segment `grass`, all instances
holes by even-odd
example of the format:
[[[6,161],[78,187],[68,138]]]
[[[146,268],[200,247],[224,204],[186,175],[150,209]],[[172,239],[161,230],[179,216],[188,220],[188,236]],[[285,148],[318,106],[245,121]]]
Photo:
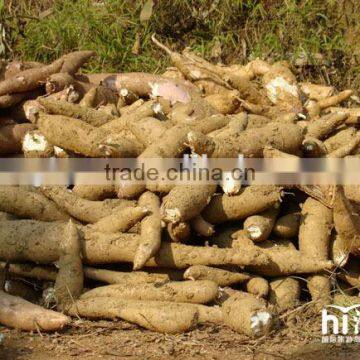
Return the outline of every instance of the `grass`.
[[[45,1],[33,0],[8,0],[0,13],[6,30],[7,56],[49,62],[63,53],[76,49],[95,49],[98,55],[86,68],[87,72],[108,71],[162,71],[169,63],[167,57],[152,45],[150,35],[154,32],[174,49],[179,50],[188,45],[207,59],[229,63],[243,63],[254,57],[259,57],[273,61],[283,59],[292,61],[302,55],[316,66],[316,54],[321,53],[327,62],[326,68],[319,66],[306,67],[300,75],[330,82],[342,88],[350,86],[360,89],[359,65],[360,47],[356,39],[360,34],[360,5],[356,0],[163,0],[157,0],[150,21],[140,22],[139,15],[145,1],[135,0],[76,0],[49,0]],[[136,55],[132,51],[137,37],[140,37],[140,53]],[[52,12],[42,16],[48,8]],[[219,55],[219,43],[222,49]]]

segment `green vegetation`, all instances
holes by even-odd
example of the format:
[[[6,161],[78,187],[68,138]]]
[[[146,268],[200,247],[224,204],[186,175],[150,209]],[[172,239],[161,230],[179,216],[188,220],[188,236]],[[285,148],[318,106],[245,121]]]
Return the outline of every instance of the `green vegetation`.
[[[8,56],[48,62],[65,52],[75,49],[92,49],[97,51],[98,57],[89,64],[86,71],[159,71],[168,65],[168,59],[150,42],[150,35],[155,31],[159,38],[171,45],[175,49],[181,49],[185,46],[189,46],[207,58],[214,61],[235,62],[246,62],[249,58],[258,57],[271,60],[286,59],[292,61],[301,57],[315,65],[303,69],[303,74],[343,87],[360,88],[359,65],[360,47],[355,39],[360,35],[360,9],[359,2],[355,0],[188,0],[156,0],[149,21],[140,21],[140,13],[146,1],[136,0],[51,0],[16,0],[6,2],[1,14],[2,21],[5,25],[6,33],[5,42]],[[320,67],[318,54],[322,54],[326,67]]]

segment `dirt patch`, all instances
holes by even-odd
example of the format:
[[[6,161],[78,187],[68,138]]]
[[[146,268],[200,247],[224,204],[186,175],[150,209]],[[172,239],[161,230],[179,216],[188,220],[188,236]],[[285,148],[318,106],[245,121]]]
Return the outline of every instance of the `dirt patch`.
[[[358,359],[360,344],[339,345],[327,344],[321,344],[321,318],[311,311],[304,311],[299,309],[280,318],[280,329],[265,337],[257,339],[250,339],[225,327],[209,325],[200,327],[193,331],[184,334],[174,335],[164,335],[141,329],[134,325],[121,321],[101,321],[95,322],[79,320],[75,320],[71,327],[60,333],[48,334],[18,332],[0,327],[0,333],[5,334],[5,340],[0,347],[0,358],[4,360],[10,360],[74,359],[136,359],[232,359],[236,360],[251,359],[325,359]]]

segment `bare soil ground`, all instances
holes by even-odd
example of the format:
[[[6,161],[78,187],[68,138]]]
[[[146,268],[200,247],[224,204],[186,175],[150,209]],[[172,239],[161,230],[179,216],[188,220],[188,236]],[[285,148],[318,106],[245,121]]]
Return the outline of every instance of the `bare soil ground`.
[[[21,332],[0,327],[0,332],[6,337],[0,348],[0,360],[20,360],[75,359],[141,359],[223,359],[230,360],[257,359],[314,359],[318,360],[339,359],[359,359],[360,349],[360,344],[337,345],[329,344],[321,344],[321,320],[319,316],[300,307],[297,311],[288,313],[280,317],[279,329],[268,336],[258,339],[250,339],[225,327],[209,325],[200,327],[188,333],[176,335],[164,335],[141,329],[134,325],[121,321],[93,321],[75,320],[72,326],[60,333],[46,334]]]

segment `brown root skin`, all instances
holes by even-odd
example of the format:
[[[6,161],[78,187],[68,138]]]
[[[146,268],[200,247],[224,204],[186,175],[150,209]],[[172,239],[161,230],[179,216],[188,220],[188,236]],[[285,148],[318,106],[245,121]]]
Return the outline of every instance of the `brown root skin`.
[[[265,146],[263,150],[264,159],[265,158],[289,158],[293,159],[300,158],[295,155],[290,154],[286,153],[274,148],[271,146]]]
[[[39,97],[38,101],[46,110],[50,114],[66,116],[72,118],[80,119],[85,122],[95,127],[99,127],[116,118],[112,115],[108,115],[103,111],[90,108],[85,108],[80,105],[71,103],[64,101],[58,101],[47,98],[43,98]]]
[[[214,282],[218,285],[224,287],[222,286],[227,286],[238,283],[244,282],[250,279],[250,275],[243,273],[233,272],[226,270],[211,267],[200,265],[196,265],[188,268],[184,273],[184,279],[189,280],[210,280]]]
[[[243,231],[242,229],[242,225],[240,224],[229,223],[222,227],[222,231],[217,231],[209,240],[209,241],[212,246],[216,246],[220,248],[231,248],[234,240],[233,236],[239,231]]]
[[[298,125],[287,124],[271,123],[261,128],[245,130],[236,137],[229,139],[211,139],[210,137],[194,132],[188,133],[187,142],[192,151],[198,154],[204,154],[216,158],[220,158],[237,157],[240,153],[247,157],[263,157],[263,151],[264,147],[270,145],[282,151],[295,154],[299,152],[303,139],[302,129]]]
[[[320,311],[327,305],[332,304],[332,289],[330,275],[325,273],[323,274],[318,274],[310,276],[307,280],[307,285],[311,298],[314,303],[317,310]]]
[[[216,83],[216,82],[209,80],[200,80],[192,82],[207,96],[216,94],[220,94],[228,92],[229,90],[225,87]]]
[[[349,143],[331,152],[327,155],[327,157],[332,158],[343,158],[347,156],[352,154],[359,149],[360,141],[360,132],[358,132]]]
[[[45,309],[37,305],[31,303],[19,297],[13,296],[0,291],[0,323],[5,326],[27,331],[54,331],[59,330],[70,323],[70,318],[60,313],[50,310]]]
[[[329,255],[330,237],[333,226],[333,221],[332,210],[328,208],[313,198],[309,197],[303,205],[301,213],[301,224],[299,230],[299,249],[303,256],[312,257],[321,260],[325,260],[329,259]]]
[[[298,185],[297,187],[302,191],[307,194],[311,197],[319,201],[324,205],[329,208],[333,208],[334,204],[335,192],[335,186],[333,185]]]
[[[343,253],[351,253],[356,255],[360,255],[360,216],[354,210],[350,202],[346,197],[342,186],[337,186],[335,196],[334,207],[333,212],[335,229],[336,229],[339,239],[339,244],[341,244],[341,249]]]
[[[197,66],[210,72],[219,75],[221,78],[225,72],[228,68],[229,67],[224,67],[217,65],[215,65],[207,61],[193,52],[188,48],[184,48],[182,52],[182,56],[183,56],[188,60],[197,65]],[[164,46],[155,39],[155,42],[156,40],[158,46],[163,48],[168,54],[170,50]]]
[[[122,272],[96,268],[84,266],[83,269],[84,275],[89,279],[105,283],[113,284],[120,283],[131,283],[135,284],[146,283],[158,283],[167,282],[173,279],[173,275],[166,272],[162,273],[152,273],[136,271],[130,272]],[[56,280],[57,272],[56,267],[38,266],[30,264],[17,264],[11,263],[8,268],[9,274],[39,280],[54,281]],[[0,270],[5,269],[7,262],[0,262]]]
[[[146,184],[146,188],[150,191],[162,195],[168,194],[176,185],[176,183],[169,183],[165,181],[165,182],[159,181],[161,182],[152,181]]]
[[[177,243],[186,243],[189,241],[191,234],[191,228],[188,222],[178,222],[176,223],[168,223],[167,226],[167,232],[169,236],[171,241]]]
[[[344,306],[358,305],[358,296],[353,296],[349,294],[344,293],[344,290],[343,293],[335,293],[334,295],[334,299],[333,303],[342,306],[346,305]]]
[[[18,218],[14,215],[3,211],[0,211],[0,221],[7,220],[13,220]]]
[[[95,51],[76,51],[65,55],[62,57],[63,61],[63,63],[60,72],[65,73],[67,73],[71,75],[74,75],[90,58],[91,57],[95,55]]]
[[[11,107],[19,103],[25,99],[31,98],[32,92],[24,92],[20,93],[8,94],[0,96],[0,109],[10,108]]]
[[[36,127],[32,124],[10,124],[12,125],[7,125],[0,127],[0,155],[12,155],[21,152],[23,138],[27,132],[35,129]]]
[[[142,106],[145,102],[143,99],[138,99],[138,100],[131,104],[132,105],[127,105],[120,108],[119,112],[121,116],[122,116],[133,113],[135,111]]]
[[[226,138],[234,136],[236,137],[236,136],[247,128],[248,122],[248,114],[244,113],[237,113],[239,114],[228,115],[229,122],[227,126],[224,127],[214,131],[208,134],[208,136],[218,138]]]
[[[111,214],[101,219],[90,227],[93,231],[97,231],[105,233],[126,232],[148,214],[150,210],[146,208],[137,206],[139,207],[130,207],[117,209],[113,209]]]
[[[193,230],[200,236],[209,237],[213,235],[215,231],[213,225],[206,221],[205,221],[201,215],[198,215],[192,219],[190,223]]]
[[[15,75],[16,76],[9,79],[5,80],[0,83],[0,96],[2,95],[33,90],[39,87],[41,82],[45,81],[47,77],[55,73],[59,72],[63,64],[63,60],[59,59],[49,65],[46,65],[40,68],[31,69],[25,70]]]
[[[207,133],[220,128],[228,124],[229,120],[222,116],[214,115],[199,121],[194,124],[188,125],[179,124],[172,127],[165,132],[160,140],[149,145],[137,159],[142,160],[148,158],[169,158],[178,157],[185,151],[187,147],[185,143],[187,135],[192,128],[202,132]],[[119,187],[118,196],[121,198],[135,198],[145,191],[146,188],[151,191],[158,191],[153,189],[151,183],[147,184],[139,183],[133,183],[131,184],[127,184]]]
[[[11,186],[0,186],[0,210],[16,215],[22,218],[27,218],[45,221],[50,221],[69,220],[70,216],[65,212],[60,209],[57,205],[42,194],[36,191],[32,191],[29,189],[24,189],[23,187]]]
[[[254,73],[254,75],[258,76],[262,76],[264,75],[271,70],[271,65],[267,62],[258,58],[256,58],[248,63],[245,67],[246,68]]]
[[[124,88],[119,90],[119,97],[122,98],[125,104],[126,105],[130,105],[134,103],[138,100],[139,100],[139,96],[133,92],[127,89],[128,88]]]
[[[76,103],[80,101],[87,92],[97,86],[93,84],[85,82],[79,81],[74,77],[74,84],[70,85],[63,90],[58,93],[61,93],[62,91],[66,91],[66,89],[70,89],[78,94],[78,99],[74,101],[69,100],[71,99],[66,100],[73,103]],[[55,93],[47,96],[50,97],[57,98]],[[112,91],[106,88],[107,93],[109,90],[112,94]]]
[[[98,281],[111,284],[130,284],[153,283],[160,283],[167,282],[171,280],[171,276],[166,273],[150,273],[137,271],[127,272],[121,272],[95,268],[89,267],[84,267],[84,273],[87,278]]]
[[[97,88],[95,86],[91,88],[84,94],[84,95],[80,102],[79,103],[80,106],[87,108],[96,108],[95,103],[96,96],[97,92]]]
[[[242,232],[238,232],[235,239],[228,244],[234,248],[243,249],[259,249],[271,259],[266,265],[251,265],[246,268],[250,271],[260,275],[272,277],[276,277],[294,274],[309,273],[314,273],[333,269],[334,265],[331,261],[321,260],[311,257],[305,257],[297,250],[291,242],[284,240],[274,242],[269,240],[259,243],[257,247],[251,240],[247,239],[245,234]]]
[[[234,90],[233,91],[229,91],[218,94],[208,95],[210,96],[205,97],[205,100],[218,112],[225,115],[228,114],[232,114],[236,111],[240,104],[239,99],[239,95],[238,91]]]
[[[348,115],[343,113],[337,114],[332,114],[326,115],[314,121],[310,122],[307,128],[306,132],[307,136],[315,138],[320,139],[320,140],[324,138],[332,132],[338,127],[344,123],[348,116]]]
[[[253,83],[246,79],[246,77],[239,75],[235,73],[230,73],[225,75],[225,78],[229,83],[233,87],[237,90],[239,94],[238,98],[240,98],[256,105],[265,106],[270,106],[271,104],[261,91],[259,91],[257,87]]]
[[[141,182],[138,183],[136,182],[132,183],[128,183],[120,184],[117,190],[117,194],[118,198],[123,199],[135,199],[141,195],[142,193],[146,191],[146,184],[145,184]]]
[[[230,287],[221,287],[219,292],[219,296],[216,302],[217,305],[223,305],[223,303],[231,297],[236,295],[240,295],[241,297],[242,291],[240,290],[236,290]]]
[[[276,203],[274,206],[257,215],[253,215],[249,217],[245,220],[243,225],[250,239],[255,242],[260,242],[266,240],[269,236],[274,226],[280,208],[280,204]]]
[[[32,261],[45,264],[57,261],[59,257],[59,234],[63,234],[66,225],[62,223],[49,223],[26,220],[1,221],[0,232],[0,259],[7,259],[11,261]],[[252,264],[263,266],[268,263],[268,256],[263,255],[263,250],[258,248],[234,249],[221,249],[214,247],[205,247],[191,246],[174,243],[163,242],[155,257],[147,262],[146,266],[152,266],[183,269],[193,265],[233,265],[242,266]],[[132,263],[140,239],[138,234],[106,234],[93,232],[83,226],[84,237],[83,246],[83,261],[87,264],[99,264],[125,262]],[[25,249],[19,253],[18,248]]]
[[[181,72],[175,67],[167,67],[164,73],[160,74],[164,77],[170,78],[173,79],[185,80],[185,78]]]
[[[338,268],[342,268],[343,267],[347,264],[349,257],[350,254],[347,248],[347,244],[338,234],[334,234],[332,238],[330,246],[331,259]]]
[[[318,105],[320,109],[324,109],[328,107],[334,106],[348,99],[353,93],[353,91],[351,90],[344,90],[336,95],[323,99],[318,102]]]
[[[38,280],[55,281],[57,273],[56,269],[52,267],[41,266],[37,266],[30,264],[16,264],[12,263],[8,265],[8,270],[9,274],[27,278],[35,279]],[[6,262],[0,262],[0,274],[1,270],[6,268],[7,264]]]
[[[95,73],[91,74],[75,74],[74,77],[75,79],[84,83],[96,85],[101,85],[105,78],[106,78],[113,75],[117,75],[114,73]]]
[[[237,332],[253,337],[260,337],[269,333],[273,327],[275,318],[271,310],[267,308],[266,301],[257,298],[249,294],[240,292],[235,294],[223,303],[222,307],[224,322],[227,325]]]
[[[342,147],[347,144],[352,140],[356,133],[356,129],[352,127],[347,127],[343,129],[340,129],[323,141],[328,153],[330,153]]]
[[[233,196],[223,195],[214,195],[211,200],[202,213],[203,218],[207,221],[213,224],[219,224],[228,221],[239,220],[258,213],[267,209],[272,206],[280,200],[281,200],[281,196],[282,188],[275,186],[249,186],[240,190],[242,191],[237,195]]]
[[[66,232],[63,241],[60,245],[60,256],[57,264],[59,268],[55,283],[55,295],[57,302],[57,308],[63,311],[70,307],[75,300],[82,294],[83,290],[84,274],[82,264],[81,246],[78,229],[74,223],[70,220],[66,228]]]
[[[349,125],[358,125],[360,120],[360,107],[355,108],[335,107],[330,107],[325,110],[325,112],[330,113],[344,113],[348,114],[348,118],[346,119],[345,123]]]
[[[247,114],[247,121],[248,119],[247,127],[245,128],[249,129],[256,128],[260,128],[272,122],[273,121],[272,119],[265,116],[253,114]]]
[[[191,307],[187,304],[166,302],[152,301],[124,300],[111,297],[102,297],[83,300],[78,300],[69,311],[70,315],[85,317],[93,319],[101,318],[110,319],[120,318],[129,322],[136,324],[152,331],[169,334],[181,333],[190,330],[197,325],[199,315],[196,307]]]
[[[136,203],[126,200],[110,199],[102,201],[93,201],[84,199],[77,196],[65,188],[61,187],[46,187],[41,190],[47,197],[53,201],[62,209],[78,220],[87,223],[96,223],[110,214],[114,211],[118,211],[121,209],[128,207],[134,207]]]
[[[161,301],[179,302],[205,304],[215,300],[218,295],[218,285],[212,281],[206,280],[201,280],[197,281],[189,281],[169,282],[160,284],[156,283],[128,284],[130,283],[102,286],[104,287],[98,287],[86,292],[80,297],[81,300],[100,297],[113,297],[121,299],[152,301],[152,300]]]
[[[147,261],[157,253],[160,247],[162,231],[160,213],[160,198],[151,192],[146,192],[141,195],[138,202],[139,206],[143,206],[151,211],[151,213],[141,221],[140,230],[140,240],[134,256],[133,267],[134,270],[139,270],[145,265]]]
[[[275,235],[280,238],[286,239],[293,238],[297,236],[299,231],[301,215],[297,212],[293,212],[285,215],[279,218],[278,219],[275,224],[273,230],[274,235]]]
[[[209,202],[216,189],[216,185],[203,185],[198,184],[194,185],[175,186],[164,199],[161,208],[161,215],[163,220],[174,223],[187,221],[199,215]]]
[[[69,85],[69,86],[65,88],[65,89],[55,93],[47,95],[46,98],[49,100],[60,101],[64,101],[70,103],[76,103],[81,99],[82,93],[73,85]]]
[[[257,297],[266,298],[267,298],[270,290],[269,282],[265,279],[261,277],[255,276],[251,276],[251,278],[246,282],[245,287],[246,291],[251,294]]]
[[[120,132],[114,135],[104,134],[102,131],[94,133],[95,141],[101,143],[98,147],[99,151],[104,155],[101,157],[127,158],[135,158],[139,156],[142,152],[144,150],[144,146],[130,135],[124,131],[124,133]]]
[[[155,34],[153,34],[151,39],[158,47],[166,52],[169,56],[174,66],[176,66],[187,79],[191,81],[200,80],[211,80],[227,88],[230,88],[228,84],[215,72],[209,70],[209,66],[205,67],[201,66],[188,56],[183,55],[170,50],[170,49],[161,43],[156,39]],[[201,62],[204,63],[204,61]]]
[[[295,307],[299,305],[300,301],[300,296],[301,290],[299,281],[293,278],[289,277],[284,277],[275,279],[270,282],[269,302],[277,307],[279,311],[283,311],[288,310]]]
[[[171,101],[172,104],[179,102],[186,103],[190,101],[193,96],[199,96],[200,93],[196,86],[190,83],[185,81],[167,78],[159,75],[153,74],[133,72],[134,73],[128,73],[116,74],[106,77],[103,81],[103,85],[114,91],[118,91],[121,89],[125,88],[141,97],[160,97]]]
[[[165,242],[162,245],[159,252],[154,260],[157,265],[163,264],[163,266],[181,268],[185,268],[191,265],[222,265],[231,264],[240,266],[244,263],[250,263],[265,264],[269,263],[267,257],[263,255],[261,251],[254,251],[246,252],[246,255],[240,251],[233,252],[218,252],[216,247],[204,248],[183,245],[174,243],[170,244]],[[169,251],[174,254],[169,258]]]
[[[344,185],[344,192],[346,197],[352,202],[356,204],[360,204],[360,185]]]
[[[74,194],[81,198],[94,201],[100,201],[109,198],[114,198],[116,194],[116,190],[114,185],[75,185],[73,189],[72,190],[73,194]]]
[[[202,98],[197,98],[196,98],[185,104],[181,103],[175,104],[172,108],[171,112],[169,113],[169,117],[174,123],[181,124],[187,124],[194,123],[207,117],[214,115],[218,115],[220,114],[206,99]]]
[[[108,132],[100,128],[96,128],[82,121],[68,117],[57,115],[40,114],[36,122],[39,129],[51,143],[63,149],[87,156],[92,157],[136,157],[139,153],[139,148],[135,142],[125,138],[112,139]]]
[[[335,90],[333,86],[328,86],[315,84],[308,82],[302,82],[304,83],[300,83],[300,88],[301,90],[309,99],[318,101],[321,100],[325,99],[333,95],[334,91]]]
[[[88,90],[84,89],[83,92],[86,91],[84,95],[79,104],[84,107],[97,108],[100,106],[108,104],[113,104],[113,105],[117,104],[118,99],[115,93],[111,90],[101,85],[97,85],[99,86],[94,86]],[[76,83],[76,88],[79,88],[79,82]]]
[[[115,133],[123,130],[125,126],[129,123],[138,121],[145,117],[151,117],[155,115],[154,108],[155,104],[156,106],[156,101],[148,101],[144,103],[133,112],[129,114],[127,114],[108,122],[99,128],[110,132]]]
[[[94,127],[84,122],[71,118],[59,115],[54,115],[40,114],[36,122],[39,129],[51,143],[66,150],[92,157],[104,157],[104,152],[99,149],[100,144],[97,138],[94,141]]]
[[[14,61],[12,61],[6,65],[5,73],[4,74],[4,78],[7,79],[11,78],[15,76],[19,73],[25,70],[36,68],[40,68],[44,66],[44,64],[38,62],[22,61],[12,60]]]
[[[74,84],[75,80],[72,76],[66,73],[56,73],[51,75],[50,75],[46,82],[45,87],[46,94],[50,94],[58,92],[63,90],[69,86]]]
[[[146,146],[150,146],[153,143],[158,141],[169,127],[166,123],[155,118],[151,117],[146,117],[136,122],[132,121],[127,121],[127,125],[130,130],[141,143]]]

